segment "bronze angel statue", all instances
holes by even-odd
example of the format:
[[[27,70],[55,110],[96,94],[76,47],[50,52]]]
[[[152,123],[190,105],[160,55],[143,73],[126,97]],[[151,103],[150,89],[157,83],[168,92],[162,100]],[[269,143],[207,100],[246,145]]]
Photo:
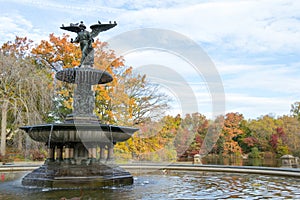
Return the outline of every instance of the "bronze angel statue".
[[[108,30],[116,26],[117,24],[116,22],[107,24],[103,24],[99,21],[98,20],[98,24],[91,25],[90,27],[92,31],[90,32],[86,30],[86,26],[84,24],[82,20],[80,23],[75,24],[71,23],[70,26],[66,26],[62,25],[63,26],[59,28],[66,30],[77,33],[77,36],[74,41],[72,38],[71,40],[72,43],[80,43],[80,46],[82,54],[81,61],[79,67],[84,66],[92,66],[94,63],[94,50],[92,46],[93,41],[94,43],[94,38],[101,32]]]

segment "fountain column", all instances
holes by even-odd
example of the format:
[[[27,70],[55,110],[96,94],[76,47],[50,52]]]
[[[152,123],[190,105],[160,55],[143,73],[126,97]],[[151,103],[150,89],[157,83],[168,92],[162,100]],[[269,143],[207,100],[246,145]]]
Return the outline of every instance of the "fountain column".
[[[70,162],[70,146],[68,143],[65,147],[64,156],[64,162],[69,164]]]
[[[91,163],[95,163],[96,161],[96,155],[97,157],[96,153],[97,155],[96,150],[96,146],[97,145],[93,144],[88,148],[88,159],[89,159]]]
[[[105,159],[105,144],[100,144],[100,161],[104,161]]]
[[[94,102],[94,93],[91,89],[91,85],[90,84],[82,83],[79,82],[75,90],[74,99],[74,115],[80,116],[84,116],[84,117],[88,116],[90,117],[94,116],[93,113],[95,103]]]
[[[112,161],[113,159],[114,145],[113,143],[109,144],[108,146],[107,161]]]
[[[48,146],[48,153],[47,162],[53,162],[55,159],[55,146],[51,145],[53,146],[49,145],[51,146]]]
[[[75,145],[71,144],[69,146],[69,155],[71,164],[74,164],[75,163],[74,154],[74,146]]]
[[[61,146],[56,146],[56,161],[59,162],[63,161],[63,146],[59,145]]]
[[[82,69],[76,71],[74,82],[76,85],[74,92],[73,109],[74,107],[73,112],[72,114],[67,116],[66,121],[67,122],[75,122],[79,123],[84,121],[89,123],[94,122],[98,122],[98,118],[97,117],[94,113],[95,103],[95,96],[94,92],[92,89],[93,82],[92,84],[91,79],[92,81],[94,77],[94,73],[89,73],[89,67],[86,68],[80,68]]]
[[[65,148],[65,152],[64,159],[67,160],[70,158],[69,152],[69,148],[67,145]]]

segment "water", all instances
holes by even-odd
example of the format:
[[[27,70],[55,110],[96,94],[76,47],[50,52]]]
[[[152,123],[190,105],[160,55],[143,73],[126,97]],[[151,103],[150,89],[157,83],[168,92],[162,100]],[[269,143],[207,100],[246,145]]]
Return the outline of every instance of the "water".
[[[281,161],[280,159],[272,158],[258,158],[250,159],[252,158],[244,159],[240,158],[242,157],[231,157],[233,158],[227,157],[227,158],[215,156],[207,156],[202,159],[203,164],[223,165],[242,166],[253,166],[272,167],[280,167],[281,165]],[[192,162],[192,161],[193,160],[189,161]]]
[[[5,200],[50,199],[60,199],[65,198],[70,199],[76,197],[81,197],[81,199],[106,199],[110,200],[125,199],[142,199],[146,200],[159,199],[265,199],[269,198],[276,199],[300,199],[300,179],[283,177],[242,174],[219,173],[201,172],[190,172],[176,171],[165,174],[157,170],[154,174],[135,174],[135,181],[133,185],[120,187],[108,187],[96,190],[56,190],[32,188],[25,188],[21,186],[21,177],[25,173],[9,173],[6,175],[12,177],[4,182],[0,182],[0,199]]]

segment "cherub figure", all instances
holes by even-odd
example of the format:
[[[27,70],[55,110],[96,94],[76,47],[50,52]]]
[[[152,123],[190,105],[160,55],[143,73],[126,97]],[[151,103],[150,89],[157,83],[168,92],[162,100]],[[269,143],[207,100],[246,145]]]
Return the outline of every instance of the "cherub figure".
[[[68,30],[68,31],[77,32],[77,36],[74,41],[72,38],[71,41],[73,43],[80,43],[80,46],[82,54],[81,61],[79,67],[84,66],[92,66],[94,63],[94,50],[92,44],[94,41],[94,39],[100,32],[108,30],[112,28],[117,25],[115,21],[114,24],[101,24],[99,20],[98,23],[89,27],[93,30],[91,32],[87,31],[83,21],[81,21],[79,25],[71,23],[70,26],[66,26],[62,25],[61,29]]]

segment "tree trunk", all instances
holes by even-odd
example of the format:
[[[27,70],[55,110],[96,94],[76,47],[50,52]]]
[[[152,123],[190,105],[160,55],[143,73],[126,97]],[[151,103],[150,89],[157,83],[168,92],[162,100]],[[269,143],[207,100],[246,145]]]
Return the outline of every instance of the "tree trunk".
[[[17,149],[21,151],[22,151],[23,147],[23,135],[21,131],[19,131],[18,134],[18,138]]]
[[[2,106],[2,112],[1,119],[2,117],[1,124],[1,138],[0,153],[3,157],[4,156],[6,152],[6,138],[7,132],[6,134],[7,120],[8,104],[9,104],[8,100],[4,100]]]

